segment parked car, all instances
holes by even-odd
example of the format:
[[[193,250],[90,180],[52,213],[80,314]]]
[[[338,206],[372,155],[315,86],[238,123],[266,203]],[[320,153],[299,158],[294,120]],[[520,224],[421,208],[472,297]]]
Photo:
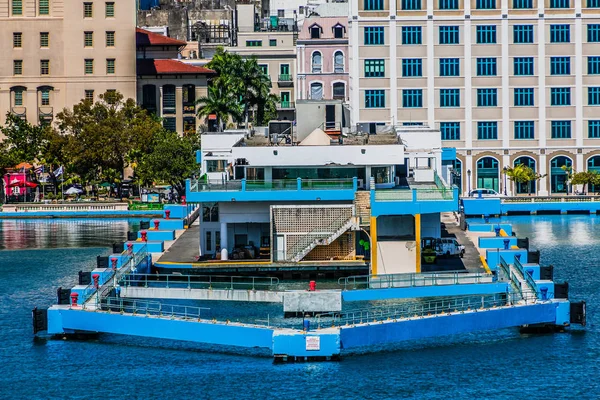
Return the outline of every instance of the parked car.
[[[436,251],[438,256],[456,256],[463,257],[465,252],[465,246],[458,243],[458,241],[454,238],[442,238],[438,240]]]
[[[469,197],[503,197],[505,196],[491,189],[479,188],[475,189],[470,192],[469,193]]]

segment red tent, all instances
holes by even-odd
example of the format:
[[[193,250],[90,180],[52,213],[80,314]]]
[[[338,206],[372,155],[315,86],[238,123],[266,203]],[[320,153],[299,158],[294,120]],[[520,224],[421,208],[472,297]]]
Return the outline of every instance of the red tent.
[[[29,181],[25,181],[19,180],[21,181],[14,181],[8,184],[7,186],[8,188],[19,187],[23,188],[24,187],[30,188],[34,188],[38,186],[37,184]]]

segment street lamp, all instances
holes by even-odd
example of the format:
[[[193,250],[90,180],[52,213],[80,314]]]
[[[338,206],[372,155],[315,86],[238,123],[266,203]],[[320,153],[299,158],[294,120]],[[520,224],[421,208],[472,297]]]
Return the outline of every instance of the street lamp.
[[[468,179],[467,184],[468,182],[468,195],[470,195],[471,189],[471,171],[469,168],[467,171]]]
[[[507,194],[507,173],[508,167],[506,166],[505,165],[503,169],[504,175],[504,196],[508,195]]]

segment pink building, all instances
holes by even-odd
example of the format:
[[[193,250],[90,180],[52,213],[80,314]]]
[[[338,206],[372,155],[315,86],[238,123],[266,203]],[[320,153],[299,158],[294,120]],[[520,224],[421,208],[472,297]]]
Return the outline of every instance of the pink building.
[[[296,100],[310,99],[315,100],[327,100],[338,99],[346,102],[349,98],[348,82],[349,78],[347,17],[310,17],[305,19],[297,41],[297,60],[298,66]]]

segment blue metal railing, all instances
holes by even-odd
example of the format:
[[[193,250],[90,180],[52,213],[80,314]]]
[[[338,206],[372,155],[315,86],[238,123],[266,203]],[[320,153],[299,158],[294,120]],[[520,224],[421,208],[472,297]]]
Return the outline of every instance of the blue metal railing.
[[[523,297],[515,293],[496,293],[496,294],[477,296],[465,296],[450,298],[441,298],[419,302],[407,302],[385,307],[376,307],[352,311],[344,313],[325,313],[317,316],[317,327],[340,326],[346,326],[386,321],[393,321],[412,318],[418,318],[436,315],[494,308],[508,306],[524,300],[526,304],[536,302],[536,297],[530,295]]]
[[[523,294],[521,286],[519,281],[515,278],[510,269],[510,267],[503,257],[500,257],[500,265],[499,263],[500,268],[504,274],[505,274],[513,289],[519,296],[523,297]]]
[[[488,283],[492,283],[492,275],[485,273],[467,273],[456,271],[450,271],[441,273],[422,273],[388,274],[351,276],[338,279],[338,284],[343,286],[344,290],[357,289],[370,289],[399,288],[443,285],[469,284]]]
[[[526,272],[523,267],[519,259],[515,257],[514,264],[515,268],[519,271],[532,292],[537,294],[538,290],[537,285],[529,273]]]
[[[205,179],[197,180],[190,180],[189,190],[192,192],[203,192],[226,191],[245,192],[289,190],[295,191],[312,190],[357,190],[357,178],[329,179],[277,179],[268,181],[264,180],[209,180]]]
[[[112,311],[125,313],[135,315],[142,315],[162,317],[172,319],[176,318],[193,320],[208,319],[210,308],[180,305],[165,304],[154,301],[146,301],[108,297],[101,300],[100,309],[104,311]]]

